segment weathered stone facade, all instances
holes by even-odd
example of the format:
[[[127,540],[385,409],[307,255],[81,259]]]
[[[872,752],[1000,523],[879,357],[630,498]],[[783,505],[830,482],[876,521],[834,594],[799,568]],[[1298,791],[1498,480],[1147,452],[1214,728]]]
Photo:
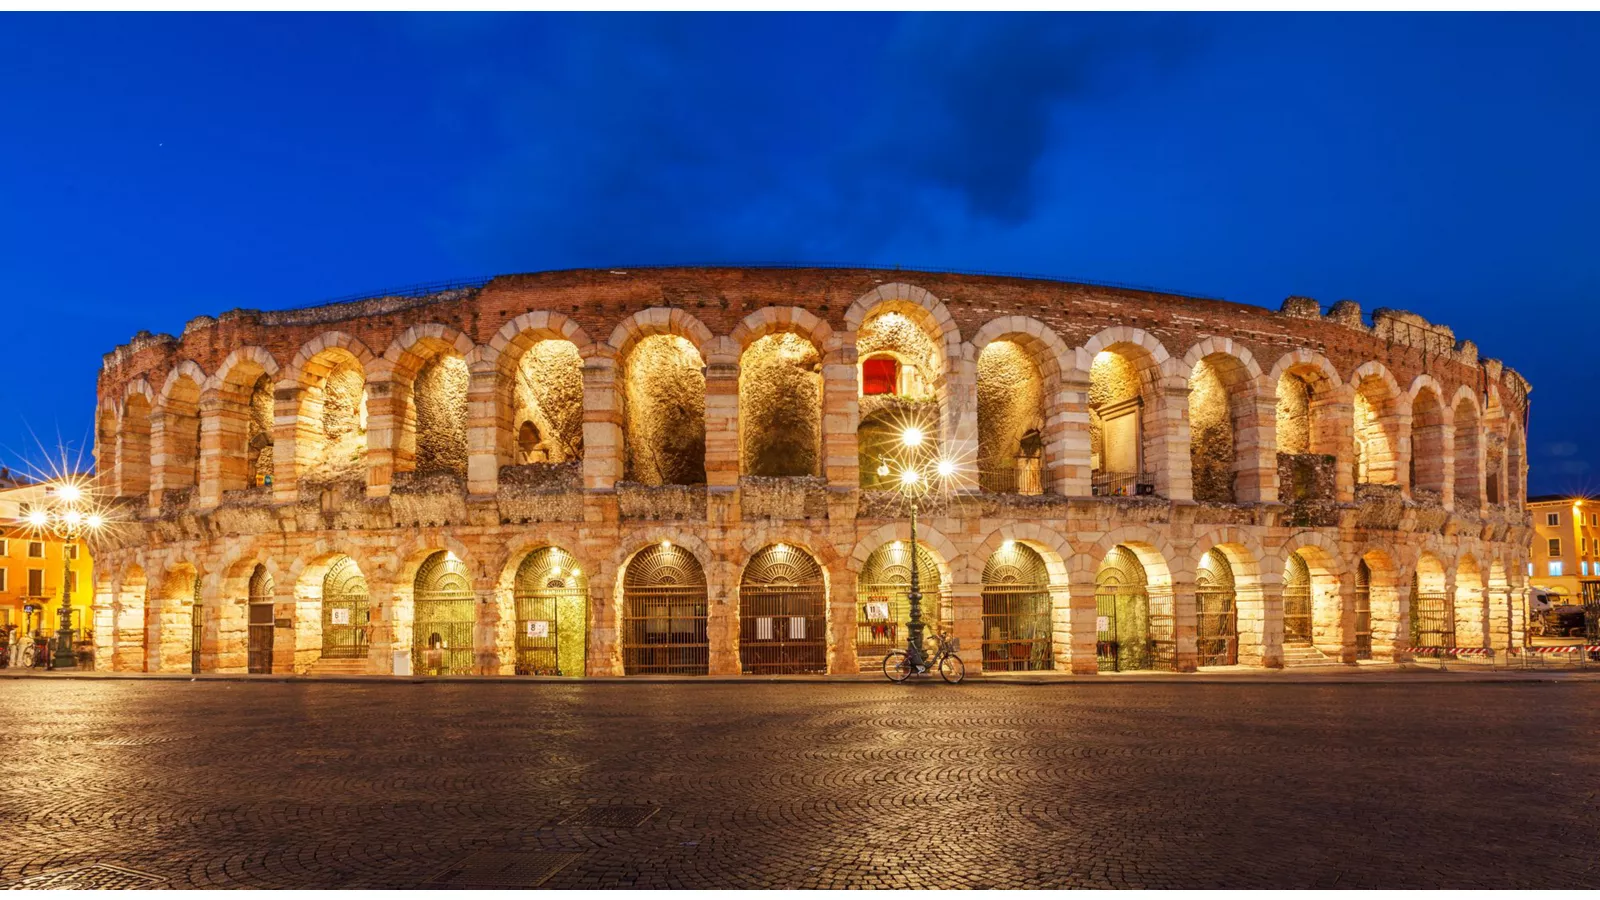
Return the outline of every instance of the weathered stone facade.
[[[186,671],[196,648],[202,671],[303,670],[355,648],[354,669],[378,674],[434,666],[496,674],[525,670],[549,624],[532,611],[548,591],[580,590],[586,600],[585,672],[740,671],[787,641],[796,671],[853,672],[876,663],[865,647],[896,633],[893,572],[868,557],[910,535],[899,503],[873,481],[885,422],[910,415],[929,427],[931,443],[966,467],[957,490],[926,508],[917,535],[937,565],[927,615],[960,637],[968,670],[1044,667],[1086,673],[1131,659],[1187,671],[1206,664],[1282,665],[1302,650],[1336,660],[1403,659],[1422,634],[1481,648],[1520,641],[1529,527],[1525,510],[1527,382],[1420,316],[1339,302],[1326,314],[1304,297],[1277,311],[1173,295],[1024,279],[864,270],[727,269],[557,272],[499,277],[479,288],[270,313],[239,310],[191,321],[181,337],[143,333],[107,356],[99,381],[97,467],[132,521],[97,553],[96,636],[102,668]],[[751,573],[746,564],[773,545],[802,550],[820,566],[820,582],[790,583],[794,571]],[[362,575],[364,624],[332,612],[332,570]],[[901,375],[891,394],[863,397],[861,359],[893,356]],[[1139,601],[1140,651],[1132,654],[1114,617],[1130,595]],[[558,546],[568,570],[518,574],[532,551]],[[271,433],[261,423],[263,386],[271,385]]]

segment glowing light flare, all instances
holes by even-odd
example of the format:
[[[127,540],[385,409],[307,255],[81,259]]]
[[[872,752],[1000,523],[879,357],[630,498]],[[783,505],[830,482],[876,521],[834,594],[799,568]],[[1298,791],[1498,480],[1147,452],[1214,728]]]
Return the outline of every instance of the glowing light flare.
[[[922,430],[915,426],[911,426],[904,429],[901,435],[902,443],[907,447],[915,448],[922,444],[925,436]]]
[[[28,524],[36,528],[43,528],[47,526],[49,519],[48,513],[41,509],[32,509],[27,515],[26,519]]]
[[[62,520],[70,527],[75,528],[83,523],[83,514],[76,509],[68,509],[62,516]]]
[[[68,503],[73,503],[78,501],[82,495],[81,489],[75,484],[69,482],[60,486],[57,492],[60,499]]]
[[[948,478],[954,475],[956,471],[956,465],[954,461],[949,459],[941,459],[937,464],[936,468],[937,472],[941,477]]]
[[[914,469],[907,469],[901,473],[900,479],[902,484],[906,486],[915,486],[921,479],[920,474]]]
[[[91,529],[98,529],[104,526],[105,520],[100,514],[90,514],[86,520],[87,526]]]

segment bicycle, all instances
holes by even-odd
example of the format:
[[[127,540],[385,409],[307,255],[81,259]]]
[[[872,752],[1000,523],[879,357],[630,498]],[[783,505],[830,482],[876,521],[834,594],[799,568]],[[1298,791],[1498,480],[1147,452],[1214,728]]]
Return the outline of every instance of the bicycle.
[[[964,664],[957,654],[960,640],[939,632],[933,636],[938,648],[931,654],[924,653],[928,666],[919,673],[911,664],[908,650],[897,649],[886,655],[883,662],[884,675],[893,683],[903,683],[915,674],[928,674],[936,669],[947,684],[959,684],[964,678]]]

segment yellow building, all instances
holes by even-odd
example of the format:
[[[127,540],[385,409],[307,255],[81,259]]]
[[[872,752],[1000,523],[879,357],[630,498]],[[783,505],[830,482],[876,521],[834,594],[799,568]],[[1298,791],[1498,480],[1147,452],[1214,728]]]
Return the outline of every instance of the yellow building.
[[[6,481],[0,484],[0,626],[10,624],[29,633],[40,629],[53,635],[58,630],[63,578],[63,553],[68,557],[73,627],[80,634],[88,619],[93,597],[92,558],[82,541],[66,545],[53,534],[40,532],[22,521],[29,508],[48,501],[50,486]]]
[[[1528,506],[1532,517],[1533,533],[1530,561],[1530,585],[1565,597],[1569,603],[1600,602],[1600,501],[1561,495],[1529,497]]]

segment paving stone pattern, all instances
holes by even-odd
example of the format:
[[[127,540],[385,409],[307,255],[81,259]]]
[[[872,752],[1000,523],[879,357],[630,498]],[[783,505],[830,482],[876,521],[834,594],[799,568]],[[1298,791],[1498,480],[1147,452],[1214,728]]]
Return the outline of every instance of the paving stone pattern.
[[[1600,880],[1594,778],[1600,770],[1600,684],[1112,685],[640,684],[404,684],[166,683],[30,679],[0,682],[0,752],[8,763],[0,791],[0,886],[140,882],[143,875],[173,887],[354,888],[491,885],[561,888],[962,887],[1592,887]],[[97,874],[40,879],[100,864]]]

